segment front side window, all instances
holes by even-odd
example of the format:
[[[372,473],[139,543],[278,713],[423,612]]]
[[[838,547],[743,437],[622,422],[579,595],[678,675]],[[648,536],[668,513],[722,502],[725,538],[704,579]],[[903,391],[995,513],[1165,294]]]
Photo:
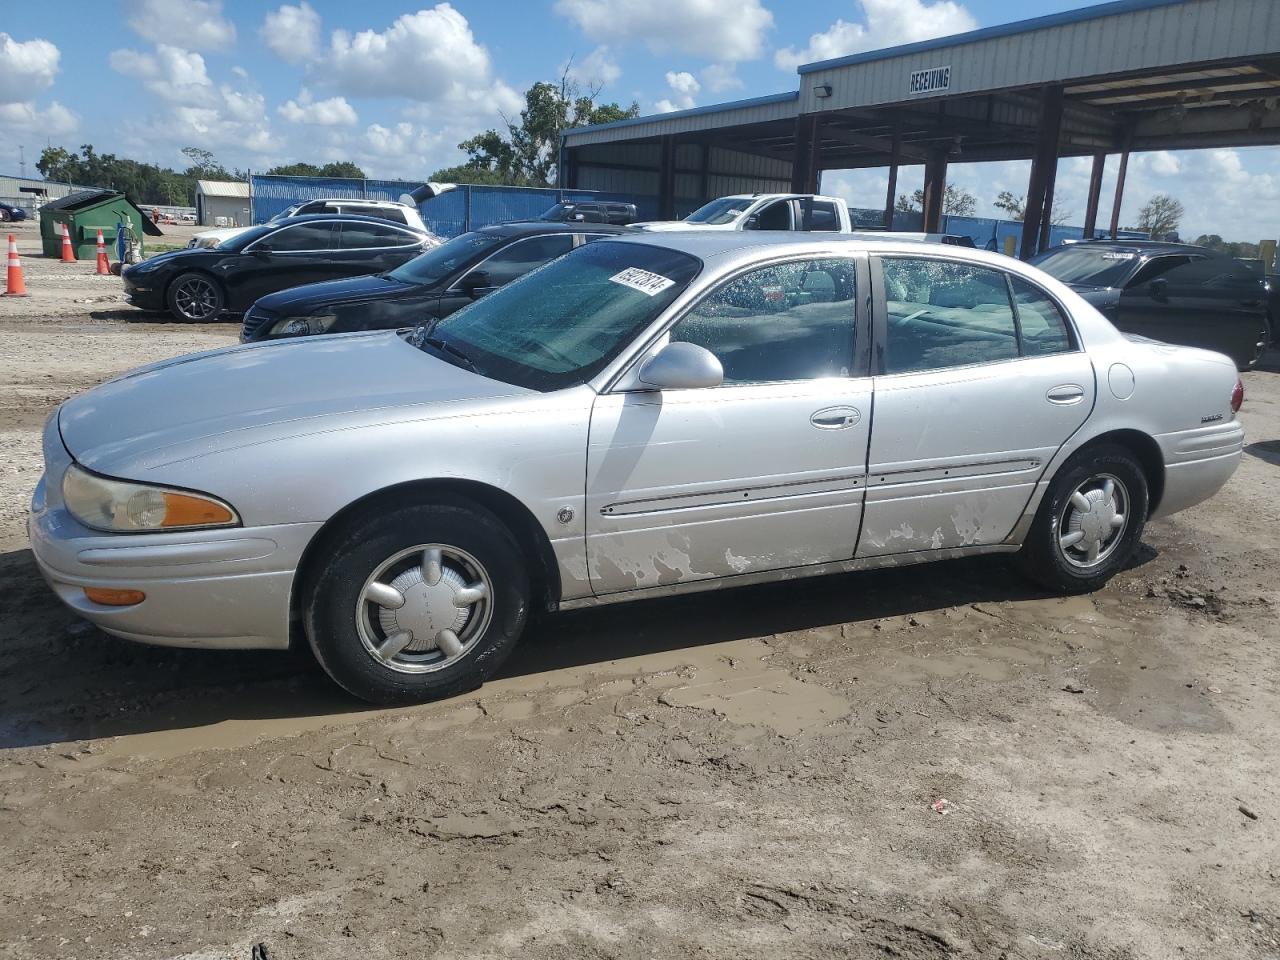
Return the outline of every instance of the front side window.
[[[543,392],[583,384],[602,370],[679,296],[701,269],[701,261],[687,254],[646,244],[615,242],[585,244],[515,283],[505,286],[436,323],[430,335],[448,344],[449,350],[441,354],[445,359],[461,354],[483,375]]]
[[[263,243],[275,251],[286,252],[299,252],[328,250],[332,247],[333,223],[325,221],[293,225],[277,231],[263,239]]]
[[[908,258],[884,258],[882,267],[886,302],[886,374],[906,373],[1012,359],[1019,356],[1017,329],[1005,274],[997,270],[935,260]]]
[[[759,230],[792,230],[791,200],[779,200],[765,206],[752,217],[751,228]]]
[[[1154,280],[1166,273],[1191,261],[1191,257],[1184,255],[1155,256],[1141,266],[1126,284],[1126,288],[1137,288]]]
[[[573,234],[565,233],[522,239],[499,251],[479,265],[479,269],[486,271],[489,276],[489,286],[501,286],[525,274],[570,250],[573,245]]]
[[[671,341],[697,344],[715,354],[724,368],[724,384],[746,384],[849,376],[853,361],[855,274],[853,261],[843,259],[801,261],[754,270],[728,282],[697,303],[670,331]]]

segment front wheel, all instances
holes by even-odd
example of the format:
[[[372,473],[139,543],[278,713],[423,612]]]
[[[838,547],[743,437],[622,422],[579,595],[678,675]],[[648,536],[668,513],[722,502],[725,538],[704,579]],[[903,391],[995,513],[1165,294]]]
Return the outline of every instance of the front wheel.
[[[338,684],[360,699],[387,704],[433,700],[476,688],[496,671],[513,649],[527,618],[529,584],[523,553],[501,521],[483,508],[460,502],[442,502],[364,514],[345,526],[331,544],[305,594],[305,624],[310,643],[321,665]]]
[[[1082,449],[1060,469],[1045,494],[1027,539],[1015,559],[1024,574],[1041,585],[1060,593],[1086,593],[1100,588],[1131,559],[1144,529],[1148,506],[1148,484],[1142,467],[1129,451],[1115,444]]]
[[[167,299],[170,312],[179,320],[195,323],[211,322],[217,319],[225,305],[223,292],[218,283],[204,273],[188,272],[177,277],[169,288]]]

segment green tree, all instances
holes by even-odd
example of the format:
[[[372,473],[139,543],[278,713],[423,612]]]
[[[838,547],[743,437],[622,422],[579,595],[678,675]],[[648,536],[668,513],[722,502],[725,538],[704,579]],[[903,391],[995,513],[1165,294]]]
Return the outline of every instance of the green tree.
[[[495,185],[506,185],[507,181],[502,174],[494,170],[464,164],[437,170],[428,178],[433,182],[445,183]]]
[[[345,178],[365,179],[366,175],[362,168],[349,160],[339,162],[331,162],[321,166],[305,162],[298,162],[274,167],[266,171],[266,175]]]
[[[944,191],[943,213],[948,215],[965,216],[972,216],[976,211],[977,199],[973,194],[953,184],[947,184]],[[894,207],[899,211],[916,212],[923,210],[924,198],[924,189],[918,189],[909,197],[905,194],[900,194]]]
[[[1015,195],[1008,191],[1001,191],[993,203],[994,207],[1005,212],[1011,220],[1019,222],[1023,221],[1025,217],[1025,198],[1020,195]],[[1059,198],[1055,197],[1050,215],[1050,223],[1056,225],[1064,224],[1074,216],[1073,212],[1065,206]]]
[[[492,128],[459,144],[469,157],[463,167],[496,175],[499,183],[512,185],[551,186],[555,184],[561,133],[566,129],[636,117],[639,113],[639,104],[633,101],[627,108],[615,103],[597,104],[598,86],[583,90],[571,79],[567,68],[558,83],[536,82],[525,92],[525,106],[516,122],[504,117],[505,133]]]
[[[1182,203],[1167,193],[1153,195],[1140,210],[1136,229],[1149,233],[1153,239],[1163,239],[1171,234],[1176,234],[1185,211]]]

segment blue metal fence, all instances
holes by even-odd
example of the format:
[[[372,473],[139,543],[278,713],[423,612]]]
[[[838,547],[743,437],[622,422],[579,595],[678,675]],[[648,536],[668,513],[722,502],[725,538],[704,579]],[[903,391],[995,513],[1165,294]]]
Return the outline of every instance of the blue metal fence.
[[[555,203],[566,200],[602,200],[635,203],[639,219],[654,219],[657,214],[657,201],[654,197],[571,189],[461,185],[456,189],[418,205],[422,216],[429,229],[441,236],[451,237],[488,224],[538,217]],[[336,198],[398,200],[400,196],[419,186],[420,182],[385,180],[254,175],[251,184],[254,223],[263,223],[294,204],[311,199]]]

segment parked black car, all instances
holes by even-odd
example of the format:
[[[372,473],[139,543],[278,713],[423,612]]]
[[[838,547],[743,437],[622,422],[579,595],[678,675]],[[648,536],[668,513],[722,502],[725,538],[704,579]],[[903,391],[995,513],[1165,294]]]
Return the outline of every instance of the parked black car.
[[[177,319],[193,322],[214,321],[222,312],[241,313],[260,297],[301,284],[385,272],[408,262],[438,242],[428,234],[378,218],[319,214],[296,217],[251,228],[211,248],[190,248],[158,255],[122,270],[127,301],[145,310],[167,310]]]
[[[555,204],[537,218],[542,221],[555,222],[573,222],[606,223],[620,225],[632,224],[638,219],[636,206],[632,203],[605,201],[563,201]]]
[[[25,221],[28,217],[27,211],[23,207],[4,202],[0,202],[0,222],[15,221]]]
[[[312,284],[263,297],[245,315],[240,337],[242,342],[331,333],[412,326],[429,318],[446,316],[479,297],[590,240],[627,233],[625,228],[611,225],[528,221],[495,225],[465,233],[392,270],[374,276]]]
[[[1234,258],[1200,247],[1176,243],[1147,241],[1093,241],[1052,248],[1030,262],[1076,290],[1123,331],[1166,342],[1201,347],[1228,354],[1241,370],[1253,366],[1264,352],[1267,338],[1266,295],[1261,271]]]

